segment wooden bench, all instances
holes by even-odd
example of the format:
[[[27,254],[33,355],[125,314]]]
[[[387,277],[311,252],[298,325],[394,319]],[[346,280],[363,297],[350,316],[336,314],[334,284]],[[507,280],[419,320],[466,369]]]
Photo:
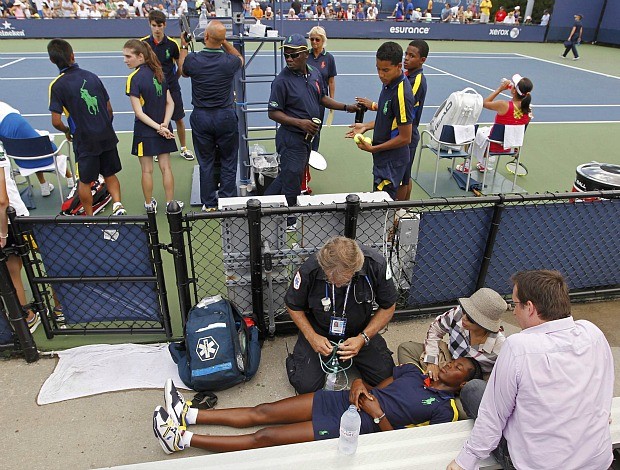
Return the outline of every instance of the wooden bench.
[[[360,436],[357,452],[351,456],[340,455],[337,451],[337,439],[226,453],[176,459],[173,462],[170,458],[160,461],[120,467],[115,468],[133,469],[166,470],[173,467],[185,470],[202,470],[207,469],[230,470],[244,468],[274,470],[339,469],[371,470],[390,469],[425,470],[445,470],[446,466],[459,452],[473,426],[473,419],[455,422],[365,435]],[[612,407],[611,437],[614,448],[620,448],[620,397],[614,397]],[[481,469],[490,470],[502,468],[492,456],[482,462]]]

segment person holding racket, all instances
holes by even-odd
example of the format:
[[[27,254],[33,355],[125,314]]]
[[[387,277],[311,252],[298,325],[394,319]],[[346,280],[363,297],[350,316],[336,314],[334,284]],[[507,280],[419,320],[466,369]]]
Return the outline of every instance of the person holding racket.
[[[489,95],[483,101],[483,108],[496,111],[494,124],[511,125],[527,125],[533,116],[531,110],[531,92],[533,89],[533,84],[531,80],[518,74],[514,74],[510,80],[506,79],[502,79],[498,88]],[[490,153],[510,153],[513,149],[504,149],[502,145],[492,142],[490,145]],[[508,101],[504,100],[495,101],[499,94],[509,89],[512,99]],[[477,168],[479,172],[485,172],[486,162],[477,162]]]

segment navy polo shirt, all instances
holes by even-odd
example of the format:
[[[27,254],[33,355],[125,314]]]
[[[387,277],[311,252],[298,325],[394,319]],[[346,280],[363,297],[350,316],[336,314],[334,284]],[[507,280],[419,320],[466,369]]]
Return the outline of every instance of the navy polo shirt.
[[[409,146],[415,148],[419,140],[419,132],[418,128],[423,110],[427,89],[427,84],[426,79],[423,73],[423,69],[419,68],[409,75],[407,77],[411,86],[414,99],[413,119],[412,134],[412,140]]]
[[[270,111],[277,110],[281,111],[289,116],[300,119],[322,118],[322,113],[320,101],[326,94],[325,84],[320,73],[316,68],[309,66],[307,75],[291,71],[288,67],[284,68],[272,82],[268,108]],[[295,126],[282,125],[281,127],[286,129],[291,132],[305,135],[305,131]]]
[[[387,276],[387,263],[384,257],[374,249],[359,245],[364,255],[364,263],[361,270],[354,275],[351,284],[345,310],[347,321],[345,337],[357,336],[366,326],[371,319],[373,299],[383,310],[389,308],[396,302],[398,295],[392,279]],[[346,294],[347,286],[335,287],[332,296],[332,287],[318,262],[315,253],[302,264],[294,277],[285,297],[285,304],[292,310],[306,312],[308,320],[317,332],[333,340],[339,339],[328,335],[330,321],[333,314],[331,310],[325,311],[320,300],[326,296],[326,290],[329,297],[335,296],[335,311],[338,316],[342,316]]]
[[[227,53],[222,49],[204,48],[201,52],[189,53],[183,64],[183,74],[190,77],[192,81],[192,105],[197,108],[219,108],[232,107],[234,102],[233,88],[234,84],[234,75],[241,69],[242,63],[239,57]]]
[[[180,85],[178,81],[177,70],[177,66],[176,64],[180,56],[180,51],[178,43],[174,40],[165,35],[161,42],[157,43],[152,35],[141,38],[141,40],[148,43],[155,53],[160,62],[168,85],[168,89],[172,91],[180,90]]]
[[[378,401],[388,420],[394,429],[455,421],[459,418],[454,398],[456,396],[451,392],[430,388],[423,383],[427,376],[414,364],[409,363],[394,367],[393,372],[394,382],[382,389],[375,388],[370,392]]]
[[[75,62],[73,65],[63,70],[59,76],[51,82],[49,89],[50,101],[48,110],[60,114],[65,114],[74,137],[74,147],[77,157],[98,155],[115,147],[118,139],[114,131],[107,107],[109,96],[100,79],[94,74],[80,68]]]
[[[328,85],[329,78],[337,76],[337,72],[335,60],[332,54],[328,52],[324,49],[316,59],[313,53],[314,52],[310,51],[309,56],[307,60],[307,64],[314,68],[318,70],[323,78],[326,90],[329,91]]]
[[[414,97],[409,83],[404,74],[401,74],[401,76],[388,85],[384,85],[379,98],[373,137],[373,145],[378,145],[398,136],[398,126],[413,123]],[[386,161],[407,160],[410,158],[409,148],[406,144],[404,147],[373,153],[373,159],[376,165]]]
[[[166,108],[167,84],[158,82],[152,70],[145,64],[144,63],[128,76],[126,84],[126,95],[139,98],[144,112],[146,114],[157,123],[161,123],[164,121]],[[134,134],[141,137],[154,137],[158,135],[156,130],[141,121],[136,116],[134,127]]]

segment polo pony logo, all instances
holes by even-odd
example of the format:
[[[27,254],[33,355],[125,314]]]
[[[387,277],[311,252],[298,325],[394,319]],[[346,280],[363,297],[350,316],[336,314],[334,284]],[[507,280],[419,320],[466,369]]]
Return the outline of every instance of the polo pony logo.
[[[80,96],[84,101],[87,106],[89,113],[95,115],[99,113],[98,101],[96,96],[91,96],[88,91],[84,87],[87,82],[85,79],[82,86],[80,89]]]
[[[154,76],[153,78],[153,83],[155,87],[156,93],[157,96],[160,97],[162,96],[163,92],[162,86]]]

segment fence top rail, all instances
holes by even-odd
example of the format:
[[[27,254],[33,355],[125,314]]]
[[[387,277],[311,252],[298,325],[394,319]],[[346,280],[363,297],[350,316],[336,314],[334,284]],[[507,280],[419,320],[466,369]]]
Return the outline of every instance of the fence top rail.
[[[142,224],[149,223],[148,216],[144,215],[116,216],[111,215],[103,217],[101,216],[73,216],[57,215],[55,216],[18,216],[14,219],[21,224],[34,224],[75,225],[82,225],[87,224],[113,226],[127,224]]]

